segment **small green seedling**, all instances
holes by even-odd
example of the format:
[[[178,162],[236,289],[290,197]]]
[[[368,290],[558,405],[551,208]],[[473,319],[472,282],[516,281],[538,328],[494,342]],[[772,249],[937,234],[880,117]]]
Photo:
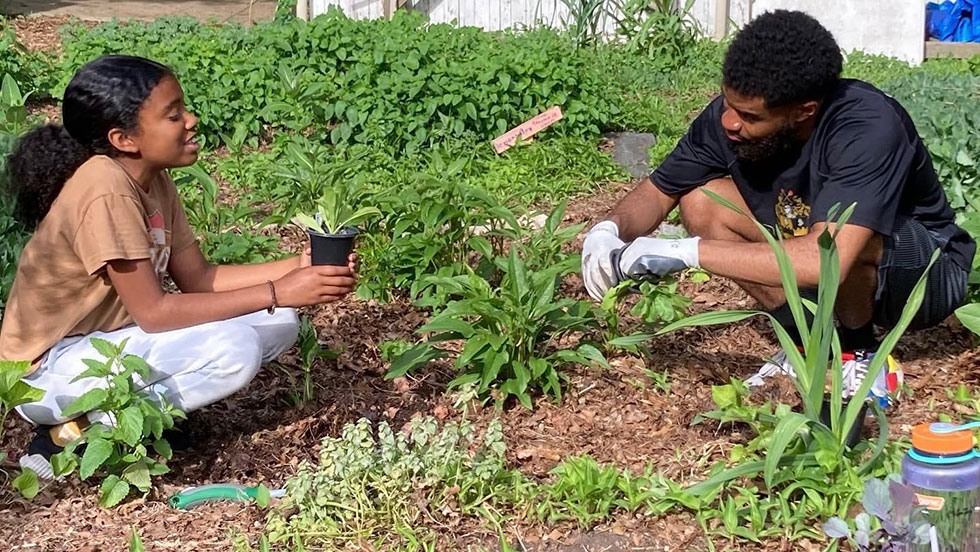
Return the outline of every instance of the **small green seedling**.
[[[375,207],[362,207],[356,210],[350,207],[343,194],[334,189],[326,189],[317,204],[315,213],[311,216],[307,214],[296,214],[295,221],[312,231],[332,235],[340,234],[345,227],[355,226],[372,216],[376,216],[381,214],[380,210]]]

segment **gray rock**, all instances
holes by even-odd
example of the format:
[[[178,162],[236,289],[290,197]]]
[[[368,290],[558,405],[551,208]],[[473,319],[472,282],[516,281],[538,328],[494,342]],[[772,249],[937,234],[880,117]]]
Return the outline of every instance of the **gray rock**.
[[[634,178],[643,178],[648,176],[651,171],[649,164],[649,150],[656,142],[655,135],[648,133],[620,132],[612,132],[604,136],[613,142],[613,158],[620,165]]]

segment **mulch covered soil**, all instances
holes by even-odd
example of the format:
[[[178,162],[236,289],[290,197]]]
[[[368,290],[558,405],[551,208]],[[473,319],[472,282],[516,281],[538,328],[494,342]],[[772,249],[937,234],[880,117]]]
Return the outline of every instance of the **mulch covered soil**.
[[[279,487],[302,460],[315,460],[321,438],[338,435],[343,425],[363,417],[401,428],[416,415],[431,415],[442,420],[458,420],[462,414],[442,391],[452,375],[448,365],[439,365],[410,377],[387,381],[377,344],[390,339],[409,339],[426,316],[401,300],[386,304],[351,299],[305,311],[314,321],[322,344],[342,353],[334,360],[317,363],[314,375],[318,388],[314,401],[296,406],[295,398],[302,375],[295,349],[264,370],[246,390],[189,417],[193,446],[170,461],[172,472],[161,478],[150,495],[108,511],[97,506],[95,485],[76,481],[49,486],[33,501],[24,501],[4,489],[0,502],[0,542],[13,551],[119,550],[135,526],[149,550],[227,550],[235,535],[258,535],[262,529],[263,512],[252,506],[228,504],[203,507],[190,512],[172,511],[164,502],[169,495],[187,486],[230,481]],[[710,386],[750,375],[776,348],[770,331],[762,321],[685,331],[653,340],[649,359],[630,355],[614,356],[609,370],[572,368],[568,390],[561,404],[540,398],[532,411],[518,406],[499,411],[491,407],[471,409],[469,416],[481,427],[496,416],[502,419],[510,464],[530,475],[546,478],[550,469],[569,456],[588,453],[599,461],[640,471],[651,462],[665,475],[684,481],[697,481],[711,462],[725,457],[731,446],[743,440],[737,429],[691,424],[693,418],[711,406]],[[897,350],[914,393],[892,416],[894,431],[907,435],[911,425],[953,410],[945,391],[961,383],[980,385],[980,354],[967,331],[951,320],[937,329],[905,336]],[[531,550],[704,550],[704,537],[688,515],[675,515],[654,519],[626,515],[583,535],[570,525],[518,528],[511,538]],[[684,283],[684,292],[694,300],[692,310],[751,307],[750,299],[728,282],[717,278],[705,284]],[[570,224],[603,213],[623,192],[624,186],[611,186],[612,190],[574,201],[567,218]],[[5,449],[14,458],[27,446],[31,428],[14,415],[7,421]],[[447,541],[494,546],[497,536],[486,528],[469,527]],[[670,391],[657,390],[644,371],[670,372]],[[563,289],[584,299],[577,277],[571,276]],[[786,387],[773,386],[763,391],[783,396]],[[770,543],[770,550],[791,546],[787,543]]]
[[[315,460],[322,437],[337,436],[344,424],[363,418],[388,421],[396,430],[420,414],[457,421],[463,414],[443,392],[453,373],[446,363],[409,376],[386,382],[378,344],[389,339],[409,339],[427,317],[403,300],[385,304],[350,300],[305,310],[314,321],[321,342],[341,355],[315,364],[316,397],[302,405],[294,399],[303,376],[295,349],[264,370],[246,390],[190,416],[191,449],[174,455],[170,473],[157,480],[152,493],[109,510],[98,508],[96,484],[71,481],[47,486],[33,502],[18,498],[6,484],[0,492],[0,550],[49,551],[123,551],[135,526],[148,550],[229,550],[236,536],[246,535],[253,543],[262,532],[265,513],[252,505],[216,504],[186,512],[174,511],[164,502],[173,493],[185,487],[225,481],[279,487],[304,460]],[[480,427],[497,416],[502,420],[509,464],[541,479],[564,458],[587,453],[599,461],[639,471],[652,462],[661,473],[685,482],[699,480],[712,461],[725,458],[731,446],[745,439],[737,428],[690,424],[695,416],[711,408],[711,386],[750,375],[777,348],[767,324],[761,319],[728,326],[684,331],[652,340],[650,358],[625,354],[611,357],[609,369],[570,368],[568,389],[561,404],[539,399],[531,411],[515,405],[502,411],[470,405],[468,416]],[[912,394],[891,417],[893,432],[907,436],[912,425],[954,410],[946,391],[960,383],[980,385],[980,356],[973,337],[952,319],[938,328],[904,336],[895,354],[902,361]],[[517,549],[545,551],[705,550],[708,542],[689,514],[659,517],[623,516],[583,534],[571,524],[513,527],[508,537]],[[733,284],[715,277],[705,284],[683,283],[683,292],[693,299],[692,311],[753,307],[752,301]],[[628,188],[626,184],[610,184],[602,190],[572,202],[565,217],[568,224],[591,221],[605,213]],[[444,536],[439,549],[497,549],[497,536],[492,528],[463,526]],[[16,459],[30,441],[29,425],[14,414],[7,421],[2,448]],[[587,299],[578,276],[570,276],[561,288],[568,295]],[[670,390],[657,390],[645,370],[670,373]],[[771,542],[757,550],[796,550],[809,548],[807,543]],[[786,386],[776,383],[762,392],[786,397]],[[295,241],[286,239],[284,247],[296,248]]]

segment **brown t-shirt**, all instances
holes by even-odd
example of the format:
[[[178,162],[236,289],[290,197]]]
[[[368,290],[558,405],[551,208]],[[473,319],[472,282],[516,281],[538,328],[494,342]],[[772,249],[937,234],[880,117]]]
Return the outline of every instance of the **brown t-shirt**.
[[[0,330],[0,359],[36,361],[62,338],[100,331],[113,331],[134,322],[112,285],[105,268],[109,261],[151,259],[160,279],[166,273],[170,255],[194,244],[195,238],[179,200],[174,182],[164,170],[145,191],[114,161],[107,156],[95,156],[83,164],[65,184],[52,206],[23,250]]]

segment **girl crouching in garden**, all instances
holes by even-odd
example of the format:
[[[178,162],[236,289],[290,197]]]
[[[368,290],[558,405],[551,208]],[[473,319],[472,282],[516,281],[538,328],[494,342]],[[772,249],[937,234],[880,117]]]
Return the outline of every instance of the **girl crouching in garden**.
[[[214,403],[248,385],[263,365],[294,344],[298,329],[295,307],[338,301],[355,288],[354,257],[346,267],[311,266],[309,254],[269,263],[237,266],[211,265],[201,253],[167,169],[188,166],[197,161],[199,146],[194,137],[197,118],[186,109],[180,85],[170,68],[150,60],[128,56],[105,56],[87,64],[74,75],[65,92],[62,107],[63,125],[42,125],[21,138],[8,161],[18,220],[34,231],[21,256],[0,331],[0,360],[29,360],[33,366],[24,381],[44,391],[43,399],[18,407],[19,413],[39,428],[21,464],[50,479],[53,474],[48,460],[92,421],[107,421],[106,414],[94,411],[70,421],[61,411],[88,390],[107,384],[103,378],[74,379],[87,368],[82,360],[102,358],[89,342],[94,336],[120,345],[125,340],[125,353],[140,356],[151,366],[150,376],[135,381],[153,397],[161,397],[186,413]],[[182,293],[167,293],[161,283],[167,273]]]

